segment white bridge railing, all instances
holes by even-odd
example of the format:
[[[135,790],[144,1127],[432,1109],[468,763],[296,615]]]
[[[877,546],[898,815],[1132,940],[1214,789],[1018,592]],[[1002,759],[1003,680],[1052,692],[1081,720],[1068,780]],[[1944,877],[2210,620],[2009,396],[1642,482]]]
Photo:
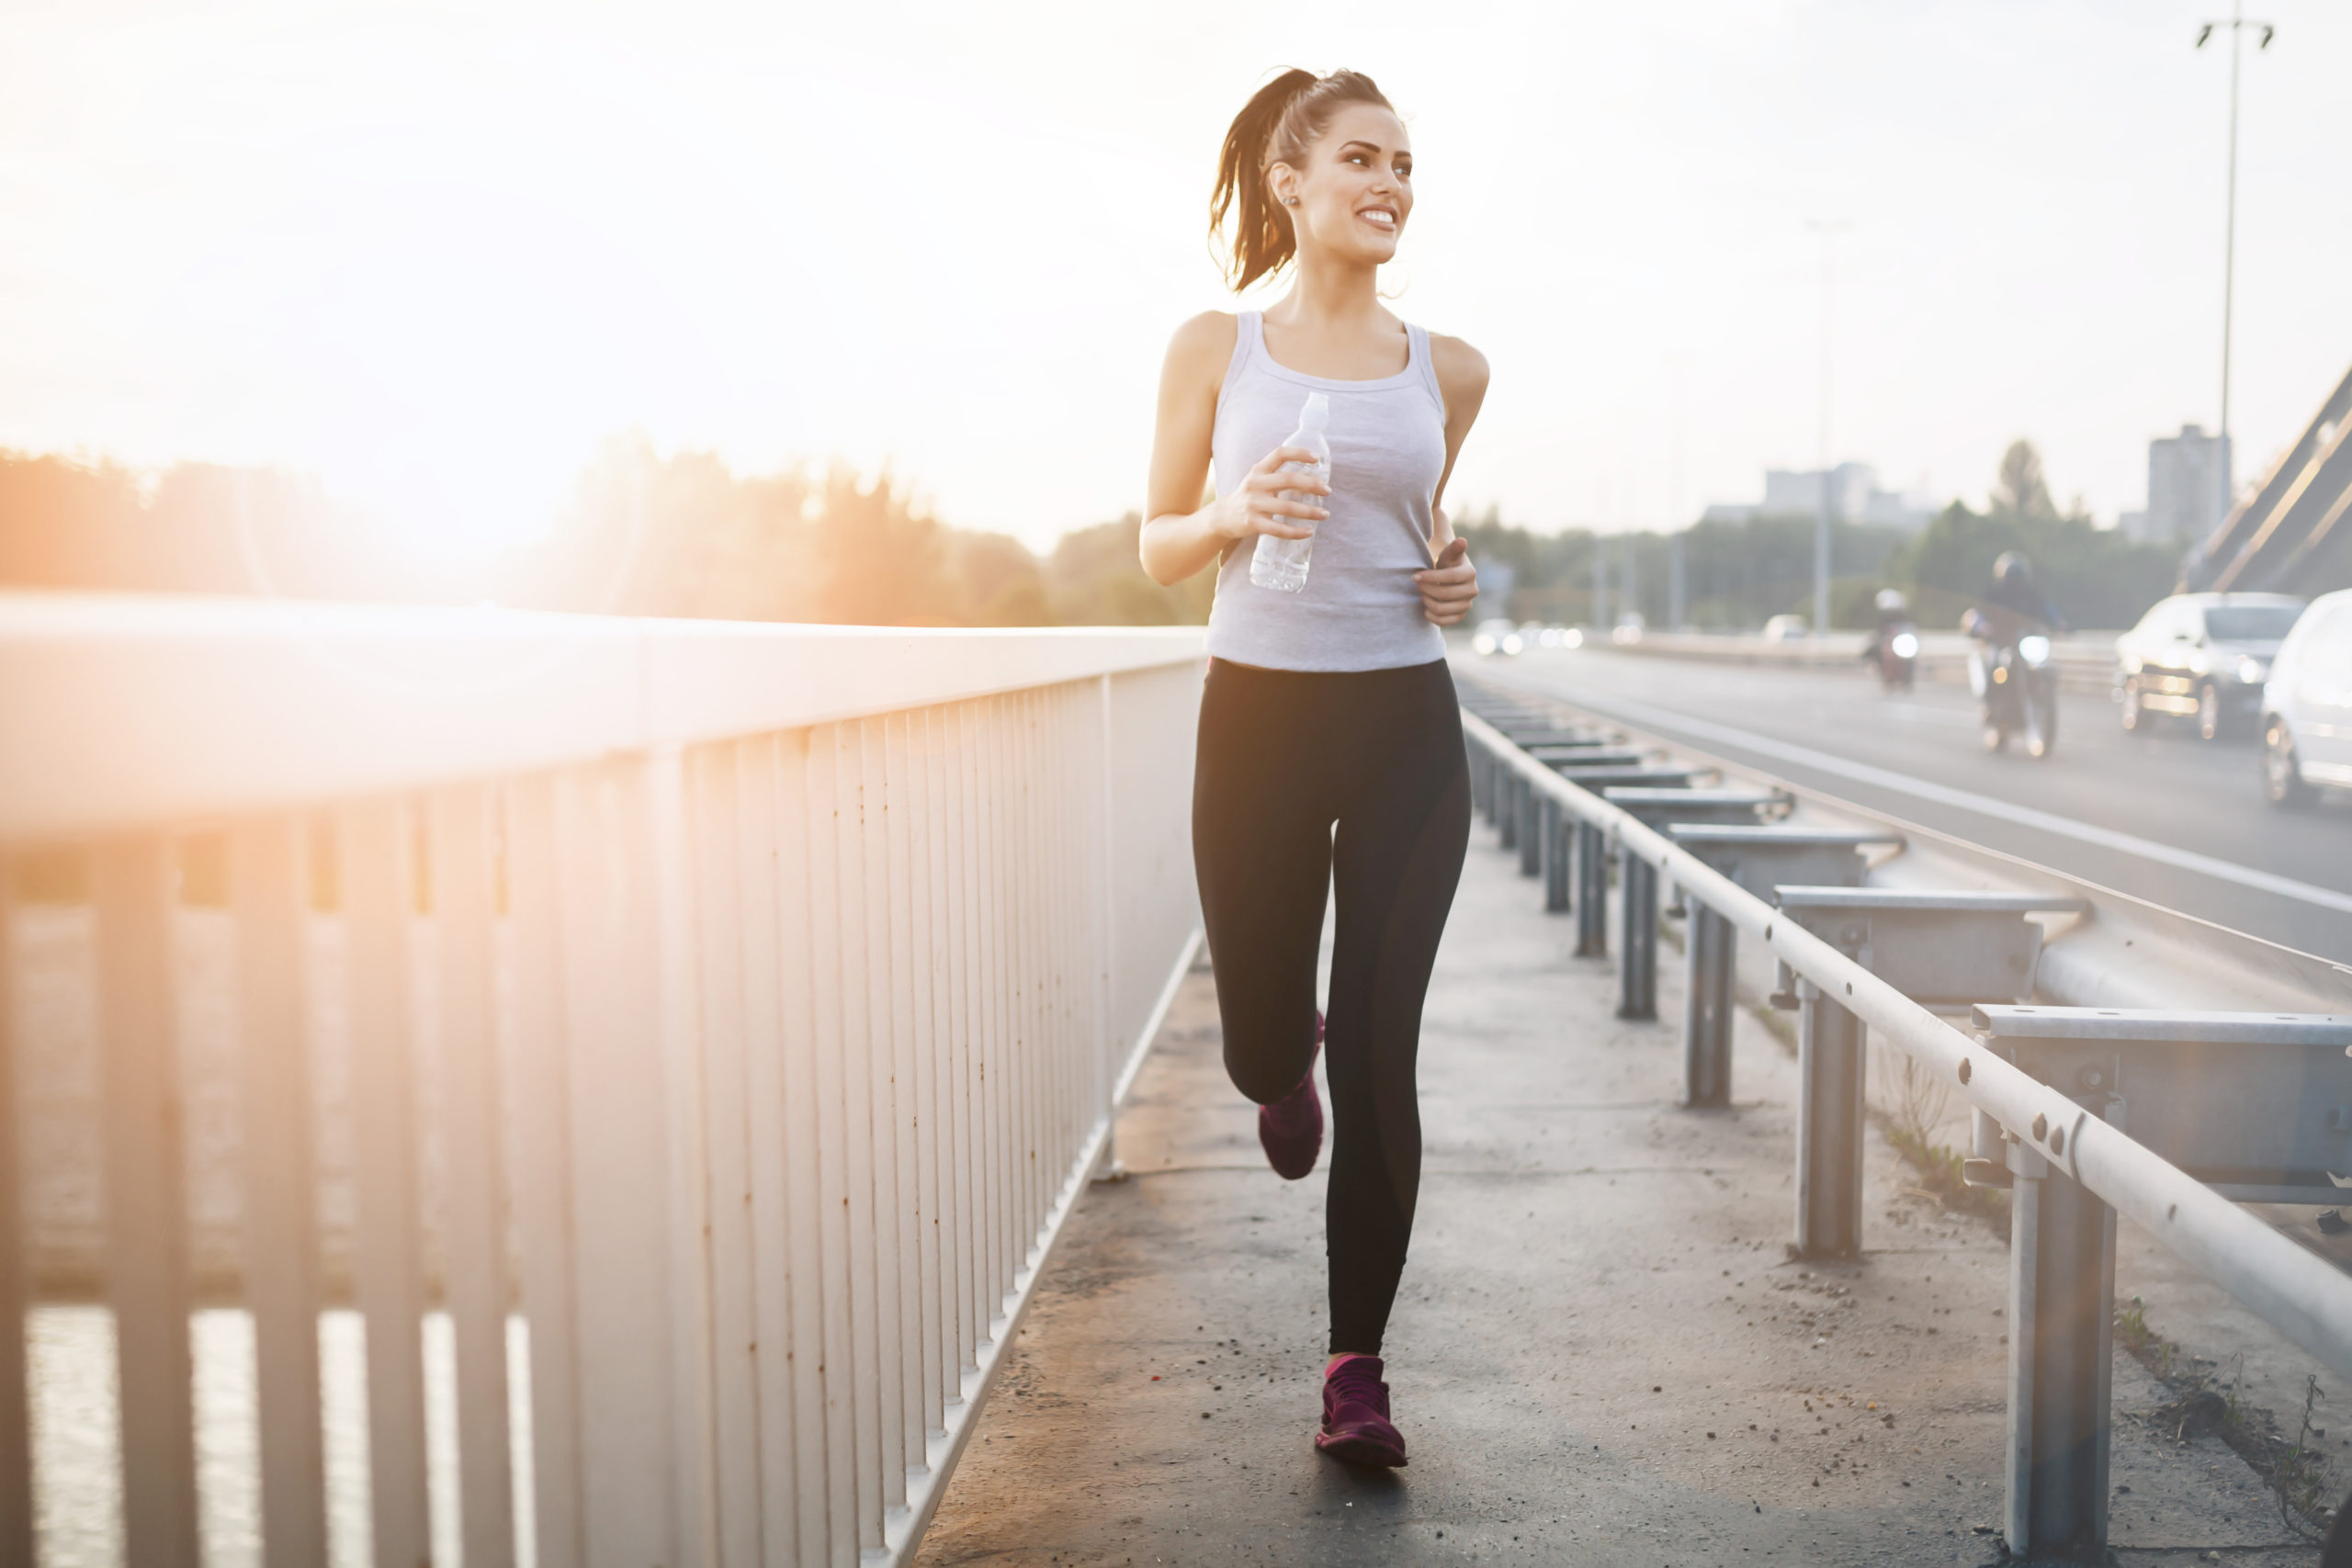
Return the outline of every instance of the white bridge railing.
[[[1188,832],[1198,631],[893,631],[0,594],[0,839],[15,889],[0,973],[0,1314],[84,1285],[110,1309],[119,1396],[119,1553],[140,1568],[195,1568],[201,1532],[190,1313],[223,1292],[252,1314],[262,1561],[303,1565],[352,1555],[333,1524],[322,1416],[322,1312],[355,1311],[365,1325],[365,1536],[376,1568],[433,1562],[436,1507],[469,1567],[855,1562],[911,1557],[1057,1228],[1108,1139],[1111,1113],[1198,941]],[[0,1562],[33,1562],[38,1490],[23,1334],[0,1334]],[[447,1314],[456,1463],[428,1465],[429,1315]],[[79,1052],[83,1102],[27,1075]],[[45,1165],[82,1157],[90,1179],[51,1182]],[[78,1231],[73,1192],[99,1194]],[[222,1102],[230,1138],[198,1113]]]

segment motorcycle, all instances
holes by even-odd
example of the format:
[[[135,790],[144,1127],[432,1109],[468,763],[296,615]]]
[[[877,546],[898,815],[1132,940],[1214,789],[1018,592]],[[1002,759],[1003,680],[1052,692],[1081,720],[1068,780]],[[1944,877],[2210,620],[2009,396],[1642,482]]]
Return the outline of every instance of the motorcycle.
[[[2040,623],[2004,610],[1971,609],[1961,627],[1973,640],[1969,661],[1970,684],[1982,705],[1983,742],[1987,752],[2001,752],[2013,734],[2020,739],[2029,756],[2045,760],[2054,749],[2058,729],[2058,674],[2051,637]]]
[[[1868,658],[1886,691],[1908,691],[1914,686],[1922,646],[1915,625],[1907,621],[1888,624],[1871,648]]]

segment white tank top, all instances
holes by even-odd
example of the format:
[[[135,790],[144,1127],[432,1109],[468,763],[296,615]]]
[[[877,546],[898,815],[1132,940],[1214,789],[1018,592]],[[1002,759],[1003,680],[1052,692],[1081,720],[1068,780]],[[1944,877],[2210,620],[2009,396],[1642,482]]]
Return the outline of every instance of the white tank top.
[[[1413,572],[1428,568],[1434,491],[1445,465],[1445,410],[1422,328],[1408,325],[1408,364],[1401,373],[1374,380],[1342,380],[1308,376],[1275,364],[1265,348],[1260,312],[1239,313],[1236,345],[1219,397],[1212,438],[1216,493],[1230,495],[1253,467],[1295,429],[1307,393],[1328,395],[1332,495],[1315,538],[1306,585],[1296,593],[1259,587],[1249,580],[1257,536],[1247,537],[1227,554],[1219,569],[1207,637],[1207,652],[1219,659],[1274,669],[1318,671],[1364,671],[1421,664],[1445,657],[1442,633],[1425,619]]]

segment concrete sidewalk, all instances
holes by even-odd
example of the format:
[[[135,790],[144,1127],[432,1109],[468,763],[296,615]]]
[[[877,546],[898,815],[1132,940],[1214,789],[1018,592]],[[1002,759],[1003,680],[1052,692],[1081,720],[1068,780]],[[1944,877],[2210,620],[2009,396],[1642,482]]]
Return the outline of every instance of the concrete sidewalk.
[[[1999,1561],[2007,1262],[2002,1240],[1979,1221],[1944,1217],[1873,1134],[1865,1259],[1845,1268],[1790,1262],[1794,1062],[1756,1019],[1740,1017],[1731,1112],[1679,1111],[1679,965],[1661,953],[1660,1023],[1619,1023],[1610,966],[1567,957],[1571,937],[1481,826],[1472,847],[1427,1011],[1421,1063],[1426,1165],[1414,1250],[1386,1346],[1396,1417],[1413,1461],[1399,1473],[1354,1472],[1313,1452],[1325,1325],[1321,1177],[1283,1184],[1263,1165],[1252,1110],[1224,1079],[1213,984],[1204,971],[1187,979],[1118,1131],[1129,1181],[1093,1188],[1076,1213],[921,1555],[922,1563],[1234,1563],[1981,1564]],[[2214,1437],[2172,1445],[2140,1418],[2167,1396],[2135,1363],[2117,1357],[2114,1540],[2122,1563],[2312,1564],[2266,1486]]]

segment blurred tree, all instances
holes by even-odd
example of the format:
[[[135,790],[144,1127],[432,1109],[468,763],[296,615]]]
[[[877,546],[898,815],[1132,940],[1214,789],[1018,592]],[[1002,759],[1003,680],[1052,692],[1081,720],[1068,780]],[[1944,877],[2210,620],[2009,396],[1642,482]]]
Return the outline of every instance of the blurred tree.
[[[355,509],[333,502],[314,480],[273,470],[184,462],[150,478],[119,464],[0,451],[0,583],[49,588],[406,600],[435,599],[441,589],[424,565],[392,555],[382,531],[360,526]]]
[[[2078,628],[2120,628],[2134,624],[2151,604],[2169,593],[2177,567],[2174,550],[2131,542],[2115,530],[2096,528],[2087,518],[1998,512],[1979,514],[1956,500],[1888,566],[1888,579],[1907,590],[1921,625],[1949,627],[1989,589],[1993,563],[2004,550],[2020,549],[2031,561],[2040,582],[2069,623]]]
[[[1045,561],[1011,536],[955,531],[938,522],[888,472],[869,479],[839,463],[816,479],[804,468],[739,476],[712,452],[661,453],[639,433],[601,443],[545,534],[466,577],[400,554],[396,534],[329,498],[314,481],[270,471],[183,464],[151,477],[118,464],[0,452],[0,583],[56,588],[243,593],[433,603],[481,601],[587,613],[889,625],[1183,624],[1206,620],[1215,572],[1164,589],[1140,570],[1137,515],[1068,533]]]
[[[1991,499],[1994,514],[2030,519],[2052,519],[2057,515],[2045,481],[2041,457],[2030,441],[2019,439],[2013,442],[2003,455]]]
[[[1171,625],[1205,623],[1213,598],[1216,569],[1211,568],[1173,587],[1162,587],[1142,570],[1138,551],[1141,515],[1132,511],[1117,521],[1073,530],[1063,535],[1045,565],[1052,620],[1064,625]]]
[[[818,619],[835,624],[889,626],[958,625],[959,597],[950,578],[947,532],[930,515],[917,511],[887,471],[866,484],[847,465],[836,464],[828,470],[813,521],[817,558],[821,563]]]
[[[950,572],[958,598],[960,617],[966,625],[1004,626],[1052,625],[1044,574],[1035,555],[1017,539],[1002,534],[955,533]]]

